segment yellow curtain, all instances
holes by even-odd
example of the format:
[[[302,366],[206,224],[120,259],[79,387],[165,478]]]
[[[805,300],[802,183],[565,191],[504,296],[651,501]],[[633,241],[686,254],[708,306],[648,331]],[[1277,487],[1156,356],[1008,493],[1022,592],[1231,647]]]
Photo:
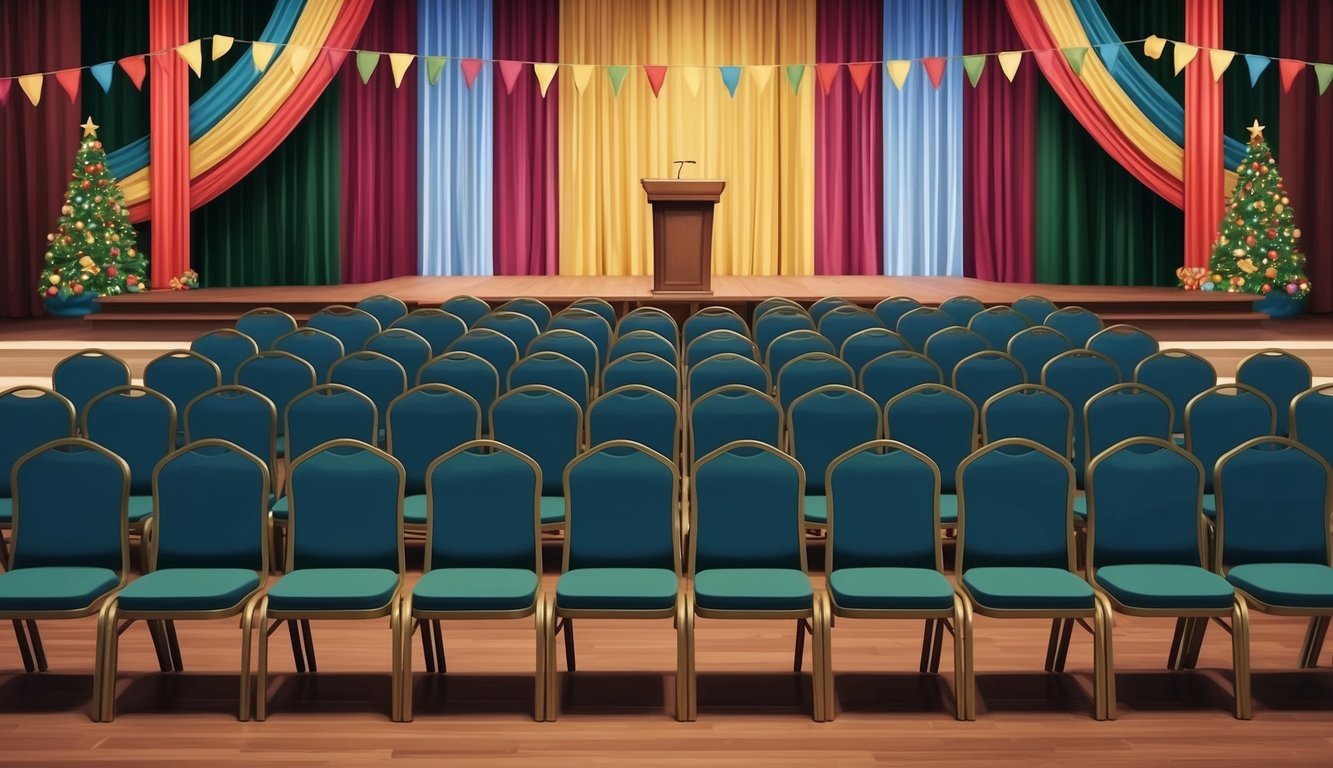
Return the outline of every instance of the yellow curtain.
[[[699,164],[686,167],[684,177],[725,179],[728,183],[714,217],[713,272],[720,275],[812,274],[813,270],[814,71],[808,68],[796,95],[791,92],[783,65],[815,61],[815,0],[562,0],[560,11],[560,61],[598,66],[581,95],[567,69],[560,86],[561,275],[650,275],[652,263],[651,212],[639,179],[673,177],[676,159],[694,159]],[[646,64],[670,66],[660,97],[655,98],[641,66]],[[735,98],[730,97],[717,68],[728,65],[744,67]],[[631,66],[617,98],[607,75],[607,65]],[[698,96],[691,93],[687,66],[698,67]],[[772,67],[766,83],[750,70],[755,64]]]

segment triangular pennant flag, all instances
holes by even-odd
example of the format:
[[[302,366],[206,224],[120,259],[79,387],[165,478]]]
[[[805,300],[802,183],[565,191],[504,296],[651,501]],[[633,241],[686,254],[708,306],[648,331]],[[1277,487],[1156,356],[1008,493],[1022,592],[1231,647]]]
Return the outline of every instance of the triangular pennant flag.
[[[426,70],[428,83],[432,86],[436,85],[447,62],[447,57],[441,56],[426,56]]]
[[[1061,49],[1070,67],[1076,76],[1081,76],[1081,73],[1088,49],[1087,47],[1069,47]]]
[[[201,40],[197,39],[176,47],[177,54],[186,62],[197,78],[201,75],[202,55]]]
[[[1114,75],[1123,47],[1121,43],[1114,43],[1097,47],[1097,54],[1101,59],[1107,71]]]
[[[1032,52],[1033,57],[1035,58],[1039,68],[1044,71],[1057,66],[1055,58],[1057,54],[1053,48],[1049,50],[1037,50]]]
[[[595,67],[591,65],[582,64],[584,65],[572,65],[571,70],[576,90],[579,94],[583,93],[591,79]]]
[[[20,86],[34,107],[40,102],[44,77],[40,74],[21,76],[17,78]]]
[[[1254,87],[1263,71],[1267,68],[1272,60],[1265,56],[1246,54],[1244,56],[1250,75],[1251,86]]]
[[[855,88],[858,93],[862,93],[875,64],[864,62],[858,63],[849,63],[847,66]]]
[[[1279,69],[1283,93],[1289,93],[1296,76],[1306,67],[1304,61],[1285,59],[1279,59]]]
[[[0,79],[0,106],[6,105],[7,101],[13,81],[12,79]]]
[[[1210,51],[1209,55],[1212,72],[1215,81],[1220,80],[1221,76],[1230,66],[1236,54],[1232,51],[1215,49]]]
[[[892,60],[886,62],[886,67],[890,78],[898,90],[901,90],[906,79],[910,71],[911,64],[911,60]]]
[[[1175,43],[1173,62],[1175,75],[1179,75],[1186,66],[1194,59],[1198,52],[1198,47],[1194,45],[1180,42]]]
[[[390,53],[388,55],[394,80],[395,88],[399,88],[407,69],[416,58],[414,54],[406,53]]]
[[[467,88],[471,89],[476,79],[482,68],[483,64],[482,60],[473,58],[459,59],[460,69],[464,77]]]
[[[667,72],[667,67],[662,65],[644,65],[643,68],[653,93],[655,97],[658,97]]]
[[[260,72],[264,72],[271,62],[276,50],[276,44],[272,43],[255,41],[257,42],[252,43],[251,50],[253,62],[256,69]]]
[[[505,90],[507,95],[512,95],[513,90],[523,66],[523,62],[510,60],[497,60],[497,64]]]
[[[1022,60],[1022,51],[1015,52],[1011,51],[998,53],[997,58],[1003,73],[1010,82],[1014,80]]]
[[[216,34],[212,36],[211,51],[211,60],[216,61],[228,52],[232,47],[234,43],[234,37],[225,35]]]
[[[141,90],[142,84],[147,71],[144,55],[136,55],[122,58],[117,62],[122,69],[129,77],[136,88]]]
[[[1313,65],[1318,85],[1318,91],[1320,95],[1323,95],[1333,80],[1333,65],[1329,64],[1318,63]]]
[[[289,63],[292,74],[302,74],[309,59],[311,50],[308,46],[290,45],[286,47],[289,55]]]
[[[67,93],[72,104],[77,97],[81,73],[81,69],[75,68],[55,72],[54,75],[57,81]]]
[[[684,80],[686,86],[690,93],[692,98],[697,98],[701,82],[701,69],[698,67],[676,67],[678,76]]]
[[[112,82],[112,77],[114,70],[114,62],[105,62],[90,66],[90,72],[105,92],[109,92]]]
[[[984,55],[968,55],[963,57],[963,66],[971,84],[975,89],[985,68],[987,57]]]
[[[340,49],[326,49],[326,61],[328,62],[331,73],[336,76],[343,64],[347,56],[348,51]]]
[[[731,97],[734,98],[736,90],[739,84],[739,80],[741,72],[741,68],[737,66],[720,66],[719,70],[723,83],[727,88]]]
[[[947,59],[940,57],[930,57],[922,60],[923,68],[927,74],[932,85],[936,90],[940,87],[947,63]]]
[[[836,63],[821,63],[816,65],[817,78],[825,95],[829,95],[832,85],[840,71],[841,65]]]
[[[1155,35],[1150,35],[1144,42],[1144,54],[1148,57],[1154,59],[1160,59],[1164,51],[1166,40]]]
[[[785,67],[786,75],[790,86],[794,94],[799,92],[799,88],[805,71],[805,65],[789,65]]]
[[[371,51],[356,51],[356,66],[363,84],[367,84],[378,64],[380,57],[380,53]]]
[[[533,67],[535,75],[538,81],[541,94],[545,99],[550,84],[557,73],[558,65],[553,63],[534,63]]]
[[[621,65],[613,65],[608,67],[608,76],[612,85],[614,96],[618,97],[621,87],[630,67]]]
[[[757,93],[762,93],[767,87],[772,77],[773,71],[773,67],[769,65],[755,65],[747,67],[750,78],[754,85]]]

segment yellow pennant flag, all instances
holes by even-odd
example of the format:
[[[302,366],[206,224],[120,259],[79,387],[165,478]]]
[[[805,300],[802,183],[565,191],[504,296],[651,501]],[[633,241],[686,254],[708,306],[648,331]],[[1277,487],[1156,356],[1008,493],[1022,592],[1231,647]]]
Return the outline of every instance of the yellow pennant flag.
[[[683,79],[692,97],[697,99],[701,82],[700,68],[696,67],[673,67],[672,71]]]
[[[175,49],[179,56],[186,62],[197,77],[201,75],[202,55],[201,40],[197,39],[179,46]]]
[[[1198,52],[1198,47],[1190,44],[1176,42],[1174,52],[1174,72],[1178,76],[1184,68],[1195,58]]]
[[[751,79],[756,88],[756,92],[762,93],[771,80],[773,72],[773,67],[769,65],[755,65],[747,67],[747,69]]]
[[[1154,59],[1160,59],[1165,48],[1166,40],[1155,35],[1150,35],[1144,42],[1144,52],[1147,57]]]
[[[29,99],[33,106],[37,106],[40,101],[44,78],[42,74],[20,76],[18,80],[20,86]]]
[[[575,88],[579,94],[583,93],[589,82],[595,67],[592,65],[581,64],[583,65],[571,65],[571,71],[573,75]]]
[[[297,45],[290,45],[286,47],[289,55],[289,63],[291,70],[294,74],[300,75],[304,70],[305,66],[309,60],[311,51],[309,47]]]
[[[541,94],[545,99],[550,84],[557,73],[558,69],[558,65],[553,63],[534,63],[533,67],[535,75],[538,81]]]
[[[1213,74],[1215,81],[1220,79],[1223,73],[1228,69],[1236,54],[1232,51],[1222,50],[1212,50],[1210,53],[1210,60]]]
[[[1002,70],[1008,81],[1012,82],[1016,75],[1022,60],[1022,51],[1017,52],[1002,52],[997,54],[997,58]]]
[[[400,86],[406,71],[415,58],[415,54],[403,53],[390,53],[388,56],[396,89]]]
[[[261,72],[265,71],[269,65],[274,55],[277,46],[273,43],[259,42],[254,42],[251,47],[253,62],[256,69]]]
[[[214,34],[212,38],[211,55],[211,60],[216,61],[228,52],[232,47],[234,43],[234,38],[230,36]]]
[[[887,71],[892,81],[898,90],[902,89],[904,82],[910,71],[911,64],[911,60],[892,60],[886,62]],[[1010,78],[1012,81],[1012,74]]]

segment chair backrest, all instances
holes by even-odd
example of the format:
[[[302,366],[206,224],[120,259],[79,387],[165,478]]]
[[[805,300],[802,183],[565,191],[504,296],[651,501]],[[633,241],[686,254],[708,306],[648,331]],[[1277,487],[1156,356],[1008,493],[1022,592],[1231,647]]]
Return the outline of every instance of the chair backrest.
[[[308,362],[287,352],[272,350],[256,354],[241,363],[236,372],[236,384],[250,388],[262,394],[272,402],[278,416],[278,434],[283,436],[285,427],[283,418],[292,399],[315,386],[317,381],[314,369]]]
[[[0,391],[0,498],[12,497],[11,473],[20,458],[43,444],[63,438],[74,437],[76,430],[76,416],[73,406],[68,399],[53,390],[34,386],[19,386]]]
[[[731,330],[714,330],[697,335],[687,346],[684,354],[685,364],[687,369],[715,355],[729,353],[748,357],[757,362],[761,359],[757,346],[748,337]]]
[[[941,479],[939,469],[927,455],[899,441],[875,440],[852,448],[835,458],[828,468],[826,483],[828,521],[825,572],[831,573],[840,568],[885,567],[927,568],[942,571],[943,563],[940,535],[939,502]]]
[[[502,389],[507,379],[509,370],[520,357],[519,349],[513,340],[498,331],[476,325],[449,347],[449,352],[470,352],[483,358],[494,367],[500,379]]]
[[[1067,337],[1075,348],[1085,347],[1089,339],[1103,328],[1102,319],[1095,313],[1082,307],[1070,306],[1053,311],[1041,323],[1055,329]]]
[[[1185,428],[1185,449],[1200,460],[1205,469],[1205,493],[1213,493],[1214,468],[1219,460],[1230,450],[1252,439],[1275,435],[1276,419],[1274,404],[1266,395],[1254,388],[1241,384],[1224,384],[1211,387],[1190,400],[1186,407]]]
[[[399,362],[377,352],[361,351],[346,355],[332,366],[329,373],[329,382],[349,386],[365,394],[375,403],[381,424],[385,423],[387,409],[392,400],[407,390],[407,376]]]
[[[1013,336],[1031,326],[1025,316],[1008,306],[995,306],[984,310],[972,317],[967,327],[982,336],[995,350],[1005,350]]]
[[[810,315],[817,325],[826,314],[840,307],[849,306],[854,306],[850,301],[844,298],[835,296],[831,296],[818,299],[812,303],[809,309]]]
[[[142,386],[128,385],[110,390],[93,397],[85,408],[80,421],[82,435],[111,450],[127,462],[130,469],[130,491],[132,495],[147,495],[152,493],[153,471],[159,461],[175,449],[177,432],[175,406],[164,395]]]
[[[855,305],[846,305],[834,308],[823,314],[818,323],[818,329],[837,349],[841,349],[844,342],[854,334],[864,330],[884,327],[882,322],[873,312]]]
[[[261,459],[226,441],[208,440],[190,444],[169,454],[156,468],[153,478],[153,533],[148,561],[150,570],[182,568],[231,568],[253,570],[266,580],[270,562],[268,524],[270,473]]]
[[[922,384],[944,384],[945,378],[939,366],[932,360],[919,353],[911,351],[896,351],[880,355],[864,365],[859,372],[858,387],[882,407],[895,396]]]
[[[1011,438],[1027,439],[1071,460],[1074,454],[1074,410],[1066,398],[1054,390],[1038,384],[1025,384],[1007,389],[994,395],[985,402],[981,409],[981,438],[983,445]]]
[[[339,384],[320,384],[302,393],[291,400],[285,412],[284,427],[287,457],[293,459],[331,440],[348,439],[375,444],[379,429],[379,417],[374,402],[366,395],[350,387]]]
[[[884,436],[888,439],[906,444],[925,454],[934,462],[940,472],[942,493],[956,493],[956,474],[960,463],[971,454],[976,443],[978,419],[976,406],[961,393],[943,385],[925,384],[911,388],[888,401],[884,408]]]
[[[274,349],[291,353],[311,364],[315,372],[318,384],[328,382],[328,372],[332,365],[344,356],[344,347],[340,339],[329,333],[315,328],[301,327],[275,340]],[[224,383],[232,383],[226,381],[224,376]]]
[[[1020,362],[1004,352],[989,350],[969,355],[955,366],[952,379],[952,386],[971,400],[978,410],[995,394],[1027,382],[1026,372]]]
[[[380,321],[366,311],[342,305],[332,305],[314,313],[307,322],[307,327],[323,330],[338,338],[342,342],[345,354],[361,351],[369,339],[382,330]]]
[[[687,423],[686,435],[689,445],[687,456],[691,463],[713,450],[737,440],[749,440],[761,442],[775,447],[779,446],[783,425],[783,415],[774,397],[750,387],[734,385],[715,390],[688,405],[686,413]]]
[[[289,469],[290,507],[289,511],[286,562],[294,569],[333,568],[378,568],[404,573],[403,525],[404,470],[397,460],[385,452],[360,441],[336,440],[324,444],[295,459]]]
[[[686,381],[688,397],[692,401],[722,386],[735,385],[749,386],[764,392],[771,391],[771,382],[768,371],[752,359],[738,354],[725,353],[711,356],[689,369]]]
[[[414,311],[394,322],[391,328],[400,328],[412,331],[427,341],[430,346],[432,358],[444,353],[450,345],[467,331],[467,325],[461,318],[437,308],[422,308]]]
[[[514,312],[524,315],[530,318],[540,331],[544,331],[549,323],[552,316],[550,308],[544,303],[537,299],[528,297],[519,297],[504,303],[497,307],[497,311]]]
[[[1088,400],[1083,410],[1085,448],[1084,454],[1089,462],[1097,455],[1125,440],[1142,437],[1170,441],[1172,433],[1173,413],[1171,404],[1164,396],[1143,384],[1123,383],[1105,389]]]
[[[188,404],[185,413],[185,438],[187,443],[212,438],[225,440],[262,459],[272,474],[276,464],[276,431],[278,418],[274,404],[266,397],[254,390],[236,385],[224,385],[201,394]]]
[[[191,341],[190,349],[202,355],[215,363],[219,369],[223,386],[236,383],[236,371],[241,363],[259,351],[257,343],[248,336],[238,330],[229,327],[208,332]]]
[[[570,304],[570,308],[580,309],[590,311],[602,317],[610,328],[614,328],[618,320],[614,307],[607,300],[597,297],[585,297],[576,300]]]
[[[717,568],[755,568],[806,569],[803,510],[805,479],[801,466],[795,459],[766,443],[748,440],[740,440],[723,445],[703,456],[695,463],[690,485],[690,574]]]
[[[1242,360],[1236,371],[1236,382],[1253,387],[1268,396],[1277,410],[1276,434],[1283,437],[1289,433],[1289,413],[1292,400],[1299,394],[1312,386],[1312,376],[1310,367],[1304,360],[1282,349],[1265,349],[1254,353]]]
[[[1059,332],[1046,326],[1033,326],[1020,331],[1011,338],[1006,351],[1023,366],[1029,382],[1035,383],[1040,380],[1042,370],[1049,361],[1057,356],[1074,348],[1070,341]]]
[[[680,374],[676,367],[659,357],[648,353],[631,353],[610,363],[603,371],[601,389],[604,392],[632,384],[638,384],[648,386],[661,392],[674,400],[680,400]]]
[[[832,461],[847,451],[864,443],[878,439],[880,435],[881,413],[879,406],[868,396],[848,386],[840,385],[826,385],[807,392],[793,400],[786,413],[788,451],[802,466],[806,475],[805,493],[818,495],[826,493],[825,483],[827,469]]]
[[[626,440],[641,444],[677,463],[680,462],[681,414],[679,405],[665,394],[648,386],[630,384],[608,391],[593,401],[587,412],[587,425],[588,443],[592,446],[615,440]]]
[[[950,315],[958,324],[965,326],[969,323],[972,317],[985,310],[985,305],[979,300],[970,296],[955,296],[944,300],[939,304],[939,309]]]
[[[144,385],[166,396],[175,406],[178,417],[178,431],[183,429],[183,416],[185,408],[194,397],[221,384],[221,373],[216,363],[195,352],[187,350],[172,350],[150,361],[145,368],[143,377]]]
[[[87,349],[70,355],[56,364],[52,374],[53,389],[70,401],[77,415],[81,415],[86,404],[96,395],[119,386],[126,386],[131,383],[129,367],[123,360],[101,350]]]
[[[686,319],[682,327],[682,346],[687,349],[690,343],[702,334],[716,330],[731,330],[743,336],[749,337],[749,328],[744,319],[734,311],[724,307],[712,306],[702,308]]]
[[[296,329],[298,325],[296,321],[290,314],[271,307],[259,307],[246,312],[236,319],[235,328],[255,341],[259,351],[274,349],[274,342],[280,337]]]
[[[640,568],[671,569],[680,575],[680,518],[677,513],[681,484],[678,468],[672,461],[644,446],[627,440],[617,440],[597,445],[575,458],[565,470],[566,504],[566,526],[562,571],[583,568]]]
[[[463,391],[476,402],[481,413],[483,435],[490,430],[489,414],[491,406],[499,395],[500,383],[498,373],[490,363],[475,354],[464,352],[451,352],[437,357],[424,366],[417,376],[416,386],[427,384],[445,384]]]
[[[427,503],[427,542],[424,571],[440,568],[495,568],[530,569],[538,575],[542,572],[540,515],[539,508],[542,479],[541,470],[533,460],[511,447],[489,440],[471,440],[452,447],[433,460],[425,470]]]
[[[1203,466],[1197,460],[1170,441],[1149,437],[1138,437],[1119,442],[1094,457],[1089,466],[1087,481],[1088,525],[1086,570],[1092,575],[1097,567],[1126,564],[1172,564],[1206,566],[1207,523],[1202,513]]]
[[[575,400],[555,389],[539,385],[530,385],[511,390],[492,403],[490,416],[494,438],[517,449],[537,462],[542,471],[543,495],[558,496],[563,494],[563,473],[566,466],[578,453],[582,445],[583,412]]]
[[[475,399],[460,389],[443,384],[423,384],[409,390],[394,399],[387,410],[386,429],[386,450],[403,465],[405,473],[405,491],[408,496],[426,492],[429,465],[439,456],[463,444],[482,439],[481,409]]]
[[[530,344],[542,331],[535,321],[526,315],[516,312],[497,309],[479,319],[472,327],[473,332],[479,329],[489,329],[501,333],[512,341],[520,358],[526,353]]]
[[[1216,530],[1213,561],[1215,569],[1220,570],[1247,563],[1307,563],[1333,566],[1333,543],[1330,539],[1330,511],[1333,507],[1328,463],[1308,448],[1286,438],[1268,436],[1248,441],[1227,452],[1217,463],[1215,471],[1216,499]]]
[[[932,334],[925,344],[924,354],[938,365],[947,383],[952,380],[953,371],[959,362],[975,353],[992,349],[990,343],[983,337],[975,332],[959,326],[951,326]]]
[[[546,331],[531,342],[527,350],[529,355],[539,352],[557,352],[579,363],[586,371],[590,384],[595,385],[599,380],[599,374],[602,368],[599,351],[595,343],[590,339],[577,331],[566,329],[556,329]]]
[[[125,461],[107,448],[82,438],[62,438],[35,448],[20,458],[12,470],[14,504],[12,521],[10,570],[39,567],[79,566],[108,568],[117,572],[123,580],[129,571],[127,509],[131,471]]]
[[[858,374],[864,365],[882,354],[908,349],[908,343],[894,331],[883,328],[867,328],[851,335],[842,344],[838,351],[839,356]]]
[[[927,339],[936,332],[959,324],[950,315],[936,308],[928,307],[917,307],[902,315],[898,320],[895,330],[910,344],[913,351],[923,352]]]
[[[613,362],[618,359],[632,353],[646,353],[655,355],[675,365],[679,365],[679,354],[674,344],[654,331],[644,330],[628,331],[618,336],[613,344],[609,353],[609,362]]]
[[[490,306],[483,300],[471,295],[458,295],[448,299],[440,305],[440,309],[458,317],[470,328],[479,319],[490,312]]]
[[[365,350],[382,354],[398,362],[402,367],[407,377],[409,384],[414,381],[419,370],[434,356],[430,343],[414,331],[400,327],[388,329],[373,337],[367,343]]]
[[[587,372],[579,363],[565,355],[555,352],[546,351],[532,353],[518,361],[510,370],[506,389],[513,389],[527,385],[535,384],[548,386],[566,394],[578,403],[580,408],[586,410],[589,401],[590,383]]]
[[[1046,317],[1059,309],[1051,300],[1044,297],[1035,295],[1028,295],[1020,298],[1011,303],[1011,307],[1026,318],[1031,326],[1039,326],[1043,325]]]
[[[834,354],[822,352],[814,352],[799,356],[784,365],[778,372],[775,378],[775,383],[779,404],[785,412],[796,398],[819,387],[832,384],[855,387],[855,374],[849,366]]]
[[[1093,395],[1122,381],[1121,374],[1113,361],[1100,353],[1085,349],[1075,349],[1057,356],[1047,363],[1041,374],[1040,383],[1058,392],[1068,400],[1075,413],[1074,430],[1074,457],[1073,462],[1079,483],[1081,484],[1088,457],[1084,455],[1085,445],[1082,414],[1084,406]]]
[[[880,318],[886,328],[896,331],[899,320],[907,313],[922,306],[917,300],[903,296],[895,296],[886,298],[877,303],[872,311]]]
[[[1185,412],[1188,402],[1198,394],[1217,384],[1217,374],[1212,364],[1195,353],[1179,349],[1164,349],[1150,356],[1139,363],[1133,373],[1133,381],[1150,387],[1162,394],[1171,402],[1174,414],[1172,432],[1183,434]]]
[[[613,338],[612,327],[603,316],[590,310],[577,307],[570,307],[556,314],[548,326],[547,331],[562,329],[578,332],[593,342],[597,349],[599,366],[605,366],[608,360],[610,346]]]
[[[1156,338],[1141,329],[1129,324],[1118,324],[1106,327],[1089,338],[1086,345],[1088,349],[1102,353],[1115,362],[1121,373],[1122,380],[1127,381],[1131,380],[1138,366],[1141,362],[1159,351],[1159,345]]]
[[[808,314],[807,310],[797,302],[789,298],[783,297],[770,297],[759,302],[756,306],[752,314],[752,325],[757,324],[758,319],[769,312],[778,309],[794,309]]]
[[[776,376],[787,363],[805,354],[817,352],[836,355],[837,350],[828,339],[814,330],[794,330],[783,334],[770,342],[765,352],[764,363],[771,376]]]
[[[1290,438],[1312,449],[1327,461],[1333,460],[1333,384],[1324,384],[1307,390],[1293,399],[1289,416]],[[4,463],[0,463],[1,470]]]
[[[1020,439],[1008,439],[984,446],[966,459],[958,469],[959,500],[956,569],[960,575],[970,568],[1022,566],[1075,569],[1073,517],[1074,470],[1068,460],[1038,444]]]
[[[379,294],[358,301],[355,308],[365,312],[376,318],[382,329],[387,329],[395,322],[408,314],[408,307],[403,301],[395,297]]]
[[[816,326],[808,313],[802,308],[797,306],[777,305],[763,314],[756,316],[753,325],[754,340],[762,355],[766,358],[769,345],[778,337],[788,332],[797,330],[814,331]]]
[[[676,346],[679,342],[679,328],[674,318],[663,310],[653,307],[641,307],[630,312],[621,318],[616,327],[616,332],[618,336],[624,335],[631,332],[642,330],[653,331]]]

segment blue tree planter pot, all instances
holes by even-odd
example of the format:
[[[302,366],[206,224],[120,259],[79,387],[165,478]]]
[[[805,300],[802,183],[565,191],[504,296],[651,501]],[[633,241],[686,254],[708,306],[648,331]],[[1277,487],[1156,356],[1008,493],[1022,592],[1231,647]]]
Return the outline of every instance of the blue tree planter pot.
[[[1308,297],[1294,298],[1284,292],[1272,291],[1263,298],[1254,302],[1254,307],[1256,311],[1267,314],[1270,319],[1277,319],[1294,317],[1304,313]]]
[[[59,317],[79,317],[98,312],[100,308],[96,301],[98,295],[89,291],[79,295],[47,297],[43,300],[48,314]]]

